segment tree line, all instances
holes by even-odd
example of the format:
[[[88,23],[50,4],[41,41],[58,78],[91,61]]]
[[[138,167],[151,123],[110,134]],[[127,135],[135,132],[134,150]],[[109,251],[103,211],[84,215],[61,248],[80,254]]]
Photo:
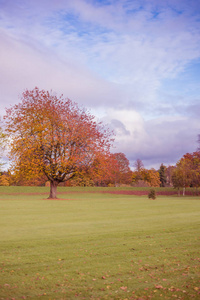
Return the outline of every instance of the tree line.
[[[0,180],[0,185],[50,185],[50,193],[49,198],[56,198],[57,186],[61,184],[69,186],[116,186],[123,185],[160,187],[172,186],[180,191],[182,187],[184,195],[185,188],[190,186],[198,188],[200,184],[200,154],[199,150],[193,153],[187,153],[177,162],[176,166],[164,166],[162,163],[159,170],[145,168],[141,160],[137,159],[134,165],[134,171],[131,170],[129,161],[126,157],[124,153],[111,153],[110,150],[114,140],[114,135],[112,131],[102,123],[96,121],[95,117],[88,112],[85,108],[81,108],[69,99],[65,99],[62,95],[59,97],[52,92],[36,89],[30,90],[26,90],[22,95],[20,103],[6,109],[3,126],[4,132],[0,130],[0,147],[2,150],[7,142],[9,150],[10,168],[7,172],[1,173]]]

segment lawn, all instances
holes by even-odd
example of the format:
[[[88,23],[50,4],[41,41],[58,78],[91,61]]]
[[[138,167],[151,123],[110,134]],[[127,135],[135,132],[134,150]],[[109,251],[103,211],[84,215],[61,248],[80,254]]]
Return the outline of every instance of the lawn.
[[[154,200],[150,200],[145,196],[99,193],[93,193],[102,189],[66,188],[59,188],[59,200],[47,200],[48,188],[36,187],[0,187],[0,299],[109,299],[200,299],[200,197],[193,197],[159,196]]]

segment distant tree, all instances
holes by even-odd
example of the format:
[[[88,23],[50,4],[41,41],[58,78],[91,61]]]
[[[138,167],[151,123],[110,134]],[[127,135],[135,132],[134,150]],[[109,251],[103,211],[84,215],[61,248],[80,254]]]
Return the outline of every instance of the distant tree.
[[[180,188],[183,188],[183,196],[185,196],[185,189],[191,185],[192,179],[192,165],[190,159],[186,158],[188,157],[183,157],[177,162],[176,167],[173,171],[172,178],[173,186],[178,189],[178,193],[180,194]]]
[[[143,162],[139,159],[137,159],[134,164],[134,166],[133,164],[135,170],[132,175],[132,179],[133,183],[139,183],[137,182],[143,180],[142,177],[142,173],[141,173],[144,168],[144,166]]]
[[[172,179],[173,170],[175,169],[175,166],[168,166],[166,169],[166,181],[167,179],[166,185],[172,187],[173,186]]]
[[[197,189],[200,185],[200,151],[195,151],[197,152],[190,153],[186,153],[183,157],[183,159],[187,160],[190,165],[191,173],[190,171],[191,177],[191,187],[195,187]]]
[[[173,187],[177,189],[178,189],[178,196],[180,196],[180,188],[182,188],[184,184],[183,182],[183,178],[181,170],[179,168],[175,168],[173,171],[172,178]]]
[[[161,187],[165,187],[166,185],[167,180],[166,175],[166,168],[162,163],[161,165],[158,172],[159,172],[160,181],[160,185]]]
[[[76,174],[74,178],[70,181],[72,185],[90,186],[94,185],[95,186],[105,186],[112,185],[114,186],[118,184],[130,184],[132,179],[132,172],[129,166],[129,161],[123,153],[113,153],[115,154],[104,155],[101,157],[95,158],[90,166],[83,166]]]
[[[160,180],[158,171],[157,171],[154,169],[153,168],[149,170],[144,168],[141,168],[139,172],[138,171],[134,171],[132,175],[132,181],[134,185],[142,186],[146,186],[159,187],[160,185]]]
[[[179,188],[177,189],[183,188],[183,196],[185,193],[185,188],[188,187],[194,187],[197,189],[200,185],[200,151],[195,151],[197,152],[190,153],[186,153],[179,161],[176,165],[176,167],[173,171],[172,179],[173,185],[173,186]]]
[[[113,160],[114,170],[113,175],[115,179],[115,183],[122,184],[130,184],[132,181],[132,173],[129,166],[129,161],[126,157],[124,153],[115,153],[111,155],[111,157]]]
[[[112,154],[108,155],[103,155],[95,158],[93,162],[88,166],[82,166],[70,182],[73,186],[106,186],[110,183],[114,183],[114,174],[116,167],[116,161],[112,159]]]
[[[141,159],[137,159],[135,163],[134,164],[135,171],[140,172],[144,167],[144,165]]]
[[[147,170],[149,169],[143,169],[141,172],[142,180],[143,180],[149,184],[150,186],[155,187],[159,187],[160,185],[160,181],[159,174],[156,170],[152,168],[153,169]]]
[[[47,177],[50,182],[50,193],[49,198],[57,198],[57,187],[59,183],[66,181],[75,176],[82,168],[92,165],[95,159],[101,158],[103,154],[108,155],[112,141],[111,132],[101,123],[97,123],[92,115],[84,109],[79,108],[77,104],[68,99],[64,99],[63,96],[59,97],[48,91],[40,90],[37,87],[32,90],[27,90],[23,93],[21,102],[6,110],[5,116],[7,133],[11,136],[11,148],[10,157],[15,173],[28,179],[35,177],[39,177],[43,174]]]

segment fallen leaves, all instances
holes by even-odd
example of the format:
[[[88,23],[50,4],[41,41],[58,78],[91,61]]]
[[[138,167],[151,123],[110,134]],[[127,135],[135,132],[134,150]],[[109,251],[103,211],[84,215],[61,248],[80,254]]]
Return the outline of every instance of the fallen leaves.
[[[124,286],[120,287],[121,290],[126,291],[127,290],[127,286]]]
[[[158,289],[163,289],[163,286],[161,285],[155,285],[155,288]]]
[[[111,285],[110,287],[109,285],[105,288],[110,289]]]

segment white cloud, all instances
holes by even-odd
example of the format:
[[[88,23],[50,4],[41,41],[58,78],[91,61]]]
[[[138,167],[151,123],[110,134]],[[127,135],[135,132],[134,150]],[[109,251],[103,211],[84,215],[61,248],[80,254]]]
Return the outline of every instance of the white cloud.
[[[176,81],[189,64],[200,57],[200,29],[198,17],[198,4],[192,0],[188,6],[188,1],[127,1],[109,1],[111,5],[104,5],[103,2],[81,0],[69,1],[55,1],[51,0],[37,1],[7,1],[0,5],[0,30],[1,47],[0,64],[1,78],[0,82],[1,96],[0,103],[1,115],[4,107],[17,102],[19,96],[25,88],[31,89],[37,86],[42,89],[51,89],[84,105],[92,108],[93,113],[101,116],[106,113],[106,118],[117,131],[116,141],[117,149],[123,152],[132,160],[139,158],[155,163],[156,159],[173,161],[176,157],[193,148],[192,144],[199,129],[197,119],[190,120],[188,113],[194,110],[194,102],[198,104],[199,98],[193,99],[186,94],[185,86],[177,85],[178,92],[172,89],[166,96],[165,78]],[[183,82],[190,87],[190,91],[200,84],[198,80],[192,85],[193,79],[189,78]],[[157,121],[158,113],[167,116],[167,120],[163,117]],[[150,113],[152,120],[148,121]]]
[[[1,44],[1,53],[0,60],[1,74],[2,74],[0,83],[1,93],[1,107],[18,102],[18,97],[25,88],[31,89],[37,86],[42,89],[51,89],[58,93],[63,93],[65,97],[69,97],[73,100],[92,107],[106,105],[106,103],[114,103],[117,98],[121,93],[119,88],[114,84],[108,84],[108,82],[82,65],[76,64],[69,61],[60,59],[53,51],[48,51],[48,48],[33,47],[11,36],[5,35],[5,32],[0,32]]]
[[[116,152],[124,152],[130,160],[132,167],[134,162],[139,158],[144,162],[145,167],[154,167],[158,168],[161,163],[168,165],[173,165],[186,153],[196,151],[197,147],[197,136],[200,131],[200,125],[197,119],[192,120],[186,117],[177,116],[173,117],[163,117],[157,118],[147,121],[144,120],[140,114],[133,110],[122,110],[116,110],[108,111],[107,116],[103,118],[103,121],[107,122],[116,134],[115,148],[111,151]]]

